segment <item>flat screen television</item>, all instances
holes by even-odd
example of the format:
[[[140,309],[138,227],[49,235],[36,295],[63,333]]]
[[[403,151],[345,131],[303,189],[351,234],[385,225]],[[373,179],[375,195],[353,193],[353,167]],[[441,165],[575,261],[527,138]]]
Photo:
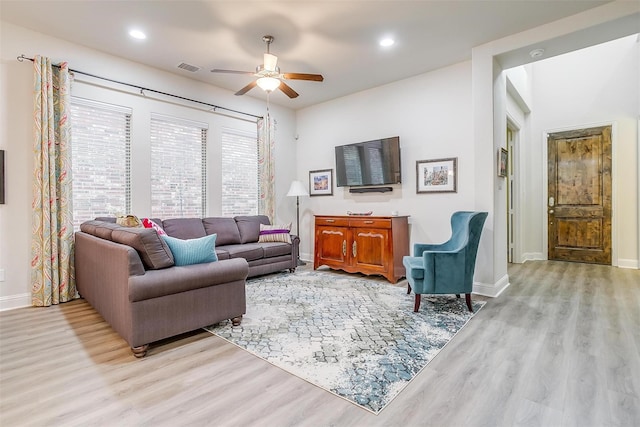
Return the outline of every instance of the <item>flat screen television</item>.
[[[401,169],[399,136],[339,146],[335,146],[336,168],[336,183],[337,187],[354,186],[371,186],[396,184],[401,183]]]

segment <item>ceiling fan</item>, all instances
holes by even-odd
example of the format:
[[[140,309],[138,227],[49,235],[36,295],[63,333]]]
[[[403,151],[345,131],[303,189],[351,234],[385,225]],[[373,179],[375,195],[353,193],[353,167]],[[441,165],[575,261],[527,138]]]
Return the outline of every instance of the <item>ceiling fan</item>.
[[[235,95],[243,95],[257,85],[268,93],[276,89],[280,89],[284,93],[290,98],[295,98],[300,95],[282,80],[302,80],[323,82],[323,76],[319,74],[291,73],[280,73],[280,69],[277,65],[278,58],[269,51],[270,45],[274,40],[274,36],[266,35],[262,37],[268,48],[264,54],[263,64],[256,66],[256,72],[218,69],[212,69],[211,72],[218,73],[243,74],[252,75],[258,78],[235,93]]]

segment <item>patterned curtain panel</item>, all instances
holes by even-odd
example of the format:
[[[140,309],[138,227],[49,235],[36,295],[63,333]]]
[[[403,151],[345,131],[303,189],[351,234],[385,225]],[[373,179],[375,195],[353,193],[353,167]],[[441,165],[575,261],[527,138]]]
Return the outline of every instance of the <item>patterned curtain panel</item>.
[[[258,129],[258,161],[260,190],[259,199],[259,213],[268,216],[273,224],[275,217],[275,168],[273,156],[275,143],[274,138],[275,130],[268,113],[265,118],[260,118],[257,123]]]
[[[67,62],[53,67],[50,59],[36,56],[34,64],[34,182],[32,207],[33,215],[31,255],[32,306],[49,306],[74,299],[76,295],[74,272],[72,208],[71,187],[71,159],[69,111],[70,101],[70,79]]]

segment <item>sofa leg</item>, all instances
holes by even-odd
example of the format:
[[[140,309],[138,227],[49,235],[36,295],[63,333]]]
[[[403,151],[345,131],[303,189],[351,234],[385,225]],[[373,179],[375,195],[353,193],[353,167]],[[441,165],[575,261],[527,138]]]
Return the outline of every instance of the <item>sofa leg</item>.
[[[140,358],[145,357],[146,354],[149,346],[150,345],[146,344],[141,346],[135,347],[131,347],[133,354],[136,358]]]
[[[465,294],[466,303],[468,308],[470,312],[473,312],[473,310],[471,302],[471,295],[472,294],[469,293]]]
[[[420,306],[421,300],[421,294],[416,294],[415,297],[414,312],[418,312]]]
[[[232,323],[232,326],[240,326],[242,319],[242,314],[241,316],[235,317],[231,319]]]
[[[295,273],[296,268],[295,267],[293,268],[289,268],[289,272],[291,273]]]

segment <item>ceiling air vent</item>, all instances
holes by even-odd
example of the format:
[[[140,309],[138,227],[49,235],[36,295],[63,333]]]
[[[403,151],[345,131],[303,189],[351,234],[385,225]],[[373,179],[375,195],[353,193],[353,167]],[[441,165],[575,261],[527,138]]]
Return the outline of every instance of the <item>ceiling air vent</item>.
[[[189,64],[182,62],[177,67],[181,69],[183,69],[190,72],[196,72],[200,70],[200,67]]]

